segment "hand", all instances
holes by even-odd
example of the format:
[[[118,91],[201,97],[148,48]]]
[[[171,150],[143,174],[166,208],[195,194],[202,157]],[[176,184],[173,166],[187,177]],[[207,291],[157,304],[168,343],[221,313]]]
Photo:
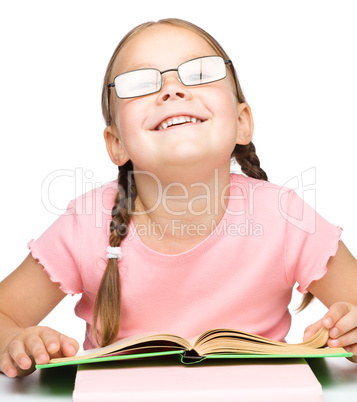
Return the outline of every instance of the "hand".
[[[330,347],[343,347],[347,352],[351,352],[355,355],[348,360],[357,363],[357,307],[351,303],[343,302],[339,302],[333,304],[323,318],[317,322],[307,327],[304,334],[304,341],[312,336],[322,327],[329,329],[329,338],[327,344]]]
[[[0,356],[0,370],[9,377],[23,376],[32,373],[35,369],[35,364],[46,364],[53,357],[65,357],[75,356],[79,348],[77,341],[62,334],[48,327],[33,326],[20,331],[9,343],[4,351]]]

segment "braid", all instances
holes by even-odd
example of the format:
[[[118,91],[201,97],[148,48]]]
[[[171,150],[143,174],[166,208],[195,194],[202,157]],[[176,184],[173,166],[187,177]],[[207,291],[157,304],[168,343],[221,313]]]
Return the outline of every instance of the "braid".
[[[98,317],[100,319],[101,337],[100,346],[106,346],[114,341],[119,331],[120,315],[120,279],[117,259],[109,259],[96,298],[93,315],[94,331],[96,339],[98,343],[97,328]],[[128,232],[128,226],[130,222],[130,211],[133,209],[137,191],[134,178],[132,174],[133,168],[131,161],[119,168],[118,181],[118,190],[112,210],[112,220],[110,226],[109,244],[113,247],[119,247],[122,241],[126,236]]]
[[[264,170],[260,166],[260,161],[256,153],[255,145],[251,142],[246,145],[241,145],[237,144],[234,149],[232,155],[236,160],[241,167],[242,172],[246,174],[247,176],[258,179],[268,181],[267,175]]]
[[[304,294],[303,293],[303,297],[300,305],[296,310],[297,312],[301,312],[302,311],[311,303],[315,296],[312,293],[308,292]]]

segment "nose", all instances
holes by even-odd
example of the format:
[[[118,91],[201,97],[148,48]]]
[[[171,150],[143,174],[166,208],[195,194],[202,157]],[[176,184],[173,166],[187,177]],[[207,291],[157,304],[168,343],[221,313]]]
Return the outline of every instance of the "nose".
[[[191,98],[191,94],[189,90],[182,84],[178,77],[177,72],[172,71],[168,74],[162,75],[162,81],[163,79],[162,87],[157,98],[158,103],[163,103],[169,100],[187,99]]]

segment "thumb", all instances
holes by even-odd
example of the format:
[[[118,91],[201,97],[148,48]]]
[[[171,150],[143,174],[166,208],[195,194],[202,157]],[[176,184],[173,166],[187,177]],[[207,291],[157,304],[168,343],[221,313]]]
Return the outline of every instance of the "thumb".
[[[312,324],[306,328],[303,337],[303,341],[305,341],[312,337],[315,334],[323,327],[322,320],[321,318],[320,320],[313,324]]]

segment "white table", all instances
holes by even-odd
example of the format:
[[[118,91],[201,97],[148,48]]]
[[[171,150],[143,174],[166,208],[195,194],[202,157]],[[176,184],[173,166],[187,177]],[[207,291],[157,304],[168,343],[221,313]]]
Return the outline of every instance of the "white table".
[[[8,378],[1,374],[0,377],[0,402],[68,402],[72,401],[72,395],[76,371],[76,366],[67,366],[69,367],[55,368],[44,370],[39,370],[27,377],[12,379]],[[330,358],[328,359],[311,359],[307,360],[323,388],[324,402],[357,402],[357,364],[352,363],[344,358]]]

